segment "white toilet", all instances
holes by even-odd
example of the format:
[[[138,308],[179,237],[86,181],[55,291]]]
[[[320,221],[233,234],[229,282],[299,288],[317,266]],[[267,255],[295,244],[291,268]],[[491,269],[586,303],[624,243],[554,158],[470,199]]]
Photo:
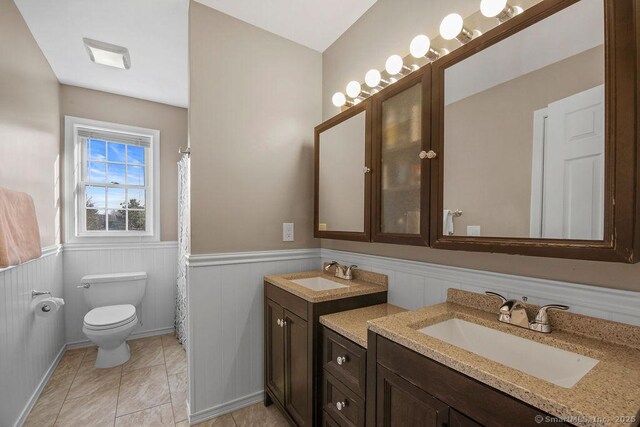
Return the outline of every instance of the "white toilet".
[[[83,333],[99,348],[95,365],[98,368],[108,368],[121,365],[130,359],[130,351],[126,340],[138,324],[138,319],[135,308],[140,304],[145,293],[147,276],[146,272],[136,272],[134,273],[124,273],[93,275],[89,275],[82,278],[80,287],[84,289],[84,298],[91,309],[84,317]]]

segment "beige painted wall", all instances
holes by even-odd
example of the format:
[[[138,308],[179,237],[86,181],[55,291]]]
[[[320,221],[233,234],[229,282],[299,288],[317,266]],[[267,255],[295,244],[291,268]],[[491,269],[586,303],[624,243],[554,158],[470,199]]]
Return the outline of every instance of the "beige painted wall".
[[[59,152],[60,131],[59,110],[59,83],[12,0],[0,0],[0,187],[29,193],[34,199],[40,229],[42,246],[46,247],[60,242],[60,197],[58,180],[60,171]]]
[[[66,115],[121,124],[160,130],[160,191],[161,241],[177,241],[177,162],[179,158],[177,151],[180,146],[186,147],[188,137],[188,113],[187,109],[124,96],[66,85],[62,85],[60,104],[62,119]]]
[[[190,7],[190,110],[189,127],[191,148],[192,218],[191,252],[195,254],[313,247],[319,244],[312,238],[313,206],[313,128],[321,121],[321,54],[192,1]],[[295,222],[295,242],[282,242],[282,222]]]
[[[446,208],[463,210],[464,214],[454,220],[455,235],[466,236],[466,225],[480,225],[482,236],[517,237],[530,237],[532,143],[533,139],[533,112],[545,108],[551,103],[602,84],[604,80],[604,48],[600,46],[586,51],[445,106],[444,204]]]
[[[465,16],[478,10],[478,2],[463,0],[436,0],[432,1],[416,0],[379,0],[376,4],[328,49],[323,53],[323,117],[326,119],[335,115],[339,110],[331,105],[331,95],[338,90],[344,90],[345,83],[354,79],[361,81],[367,70],[372,67],[382,68],[385,58],[392,53],[407,54],[409,41],[418,33],[436,35],[440,18],[455,10]],[[640,291],[640,263],[635,265],[497,254],[439,250],[408,246],[327,240],[322,240],[322,247],[468,268],[575,282],[621,289]]]

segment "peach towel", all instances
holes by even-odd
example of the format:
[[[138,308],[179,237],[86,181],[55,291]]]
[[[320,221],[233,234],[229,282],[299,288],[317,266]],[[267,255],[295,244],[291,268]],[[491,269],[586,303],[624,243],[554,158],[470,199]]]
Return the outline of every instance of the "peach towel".
[[[16,265],[41,257],[41,244],[38,224],[33,199],[28,194],[0,188],[0,268]]]

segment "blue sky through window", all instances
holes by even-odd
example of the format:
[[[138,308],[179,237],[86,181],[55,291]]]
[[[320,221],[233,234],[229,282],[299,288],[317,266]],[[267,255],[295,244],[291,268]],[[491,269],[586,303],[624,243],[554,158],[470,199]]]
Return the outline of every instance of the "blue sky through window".
[[[89,160],[93,160],[102,161],[106,160],[106,142],[98,140],[90,140],[88,146],[89,144],[88,154]]]
[[[126,160],[126,145],[124,144],[109,142],[108,147],[107,160],[110,162],[120,162],[124,163]]]
[[[125,165],[119,164],[111,164],[107,164],[108,174],[108,183],[115,183],[125,185]]]
[[[131,164],[144,164],[144,159],[145,151],[143,147],[133,146],[132,145],[127,147],[127,162]]]

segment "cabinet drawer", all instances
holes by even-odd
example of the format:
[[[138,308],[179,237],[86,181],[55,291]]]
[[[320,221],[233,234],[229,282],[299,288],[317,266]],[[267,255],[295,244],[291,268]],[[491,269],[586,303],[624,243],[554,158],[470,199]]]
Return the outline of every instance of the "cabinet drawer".
[[[264,282],[264,289],[265,297],[277,303],[304,320],[307,320],[308,316],[308,309],[307,302],[301,298],[294,295],[278,287],[267,282]]]
[[[323,406],[328,415],[340,426],[349,427],[360,427],[365,425],[365,404],[364,399],[360,397],[325,370],[324,375]]]
[[[327,372],[338,378],[353,391],[361,397],[365,397],[366,383],[366,350],[324,326],[323,331],[323,366]]]

